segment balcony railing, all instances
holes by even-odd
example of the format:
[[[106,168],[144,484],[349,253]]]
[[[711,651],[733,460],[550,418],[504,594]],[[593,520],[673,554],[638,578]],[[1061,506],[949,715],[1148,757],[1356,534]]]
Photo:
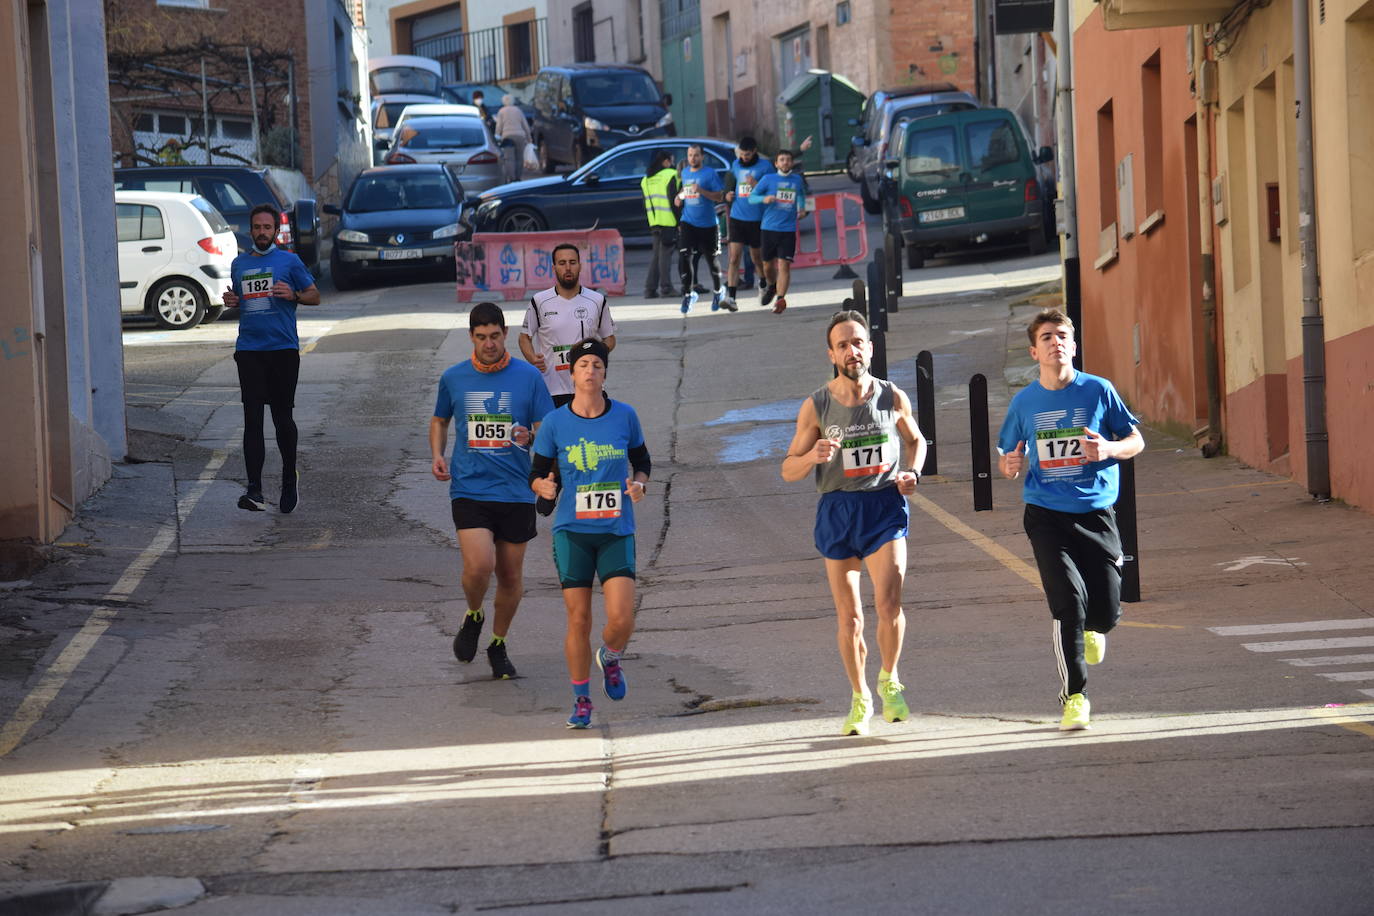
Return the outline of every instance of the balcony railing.
[[[467,32],[456,31],[430,37],[414,42],[411,53],[431,58],[440,63],[445,82],[480,82],[491,83],[532,76],[547,62],[547,17],[520,23]]]

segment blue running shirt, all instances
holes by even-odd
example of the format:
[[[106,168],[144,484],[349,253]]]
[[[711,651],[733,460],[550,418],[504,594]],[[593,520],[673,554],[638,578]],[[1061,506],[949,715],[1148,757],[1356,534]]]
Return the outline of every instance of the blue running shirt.
[[[749,202],[764,207],[760,229],[770,231],[795,231],[797,226],[797,214],[806,209],[806,203],[802,176],[794,171],[785,175],[775,172],[764,176],[755,187]],[[772,204],[764,204],[764,197],[772,195],[777,199]]]
[[[510,427],[517,425],[531,429],[553,410],[553,403],[540,372],[527,362],[513,358],[505,368],[496,373],[480,373],[469,359],[448,368],[440,378],[434,416],[442,420],[457,420],[450,461],[450,497],[493,502],[535,503],[535,496],[529,486],[530,460],[529,451],[510,442]]]
[[[730,167],[736,182],[736,196],[730,208],[730,217],[735,220],[754,222],[762,221],[763,207],[749,200],[755,186],[764,176],[775,172],[774,165],[767,159],[759,155],[754,162],[746,166],[737,157]]]
[[[296,302],[271,295],[271,288],[277,281],[284,281],[298,292],[316,284],[314,278],[296,254],[275,248],[262,255],[247,253],[238,255],[231,264],[231,287],[240,299],[240,314],[236,349],[262,351],[270,350],[299,349],[296,321]]]
[[[684,168],[679,179],[684,197],[682,221],[701,228],[711,228],[717,225],[715,203],[701,194],[702,190],[716,192],[723,191],[723,185],[717,172],[708,165],[703,164],[701,169]]]
[[[998,450],[1004,454],[1012,451],[1024,440],[1027,458],[1023,498],[1028,503],[1063,512],[1080,514],[1115,504],[1119,489],[1119,468],[1116,459],[1088,464],[1083,456],[1083,429],[1091,429],[1106,439],[1115,440],[1127,436],[1138,423],[1109,380],[1080,371],[1065,389],[1051,391],[1035,381],[1014,396],[999,434]]]
[[[539,429],[534,446],[535,454],[555,459],[563,488],[554,518],[553,530],[626,535],[635,532],[633,504],[625,492],[627,480],[632,474],[628,451],[645,444],[637,413],[628,404],[612,400],[606,412],[594,419],[583,418],[572,412],[570,405],[564,405],[548,415]]]

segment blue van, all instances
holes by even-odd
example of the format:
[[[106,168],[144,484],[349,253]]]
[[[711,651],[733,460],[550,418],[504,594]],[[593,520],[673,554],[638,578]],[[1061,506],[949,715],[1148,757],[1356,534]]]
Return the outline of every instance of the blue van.
[[[1046,201],[1036,166],[1053,160],[1053,151],[1046,146],[1033,155],[1015,114],[1002,108],[981,108],[938,115],[909,122],[898,136],[884,165],[881,192],[885,227],[899,236],[907,249],[908,267],[917,268],[937,252],[950,252],[992,245],[1022,245],[1032,254],[1044,253],[1048,246],[1045,212],[1053,203]]]

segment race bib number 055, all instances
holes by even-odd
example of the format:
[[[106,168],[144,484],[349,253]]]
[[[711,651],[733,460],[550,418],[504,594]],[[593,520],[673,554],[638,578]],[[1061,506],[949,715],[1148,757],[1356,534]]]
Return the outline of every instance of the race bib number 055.
[[[889,470],[895,457],[893,447],[887,435],[881,434],[844,440],[841,447],[844,476],[849,477],[861,477],[881,474]]]
[[[512,415],[469,414],[467,418],[468,438],[468,448],[473,449],[491,449],[504,448],[510,445],[510,432],[514,423]]]
[[[575,510],[576,518],[583,519],[615,518],[621,516],[621,483],[613,481],[579,485],[576,492]]]
[[[1037,431],[1036,438],[1037,457],[1040,468],[1051,469],[1083,465],[1087,463],[1084,451],[1084,427]]]

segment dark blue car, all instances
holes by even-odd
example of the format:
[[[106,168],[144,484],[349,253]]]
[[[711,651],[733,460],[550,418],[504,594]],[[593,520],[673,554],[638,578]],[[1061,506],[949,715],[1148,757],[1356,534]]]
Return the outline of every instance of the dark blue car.
[[[646,241],[649,233],[640,185],[654,150],[668,149],[679,163],[685,159],[688,145],[701,144],[706,162],[724,177],[734,156],[733,144],[729,141],[672,137],[623,143],[569,174],[543,177],[497,186],[479,196],[471,216],[476,232],[511,232],[598,228],[619,230],[627,240]]]
[[[412,274],[422,268],[442,268],[454,274],[454,242],[467,236],[470,230],[463,221],[463,189],[447,168],[439,164],[419,164],[370,168],[358,174],[340,207],[325,205],[324,212],[339,215],[330,262],[334,285],[341,290],[353,287],[361,277]]]

